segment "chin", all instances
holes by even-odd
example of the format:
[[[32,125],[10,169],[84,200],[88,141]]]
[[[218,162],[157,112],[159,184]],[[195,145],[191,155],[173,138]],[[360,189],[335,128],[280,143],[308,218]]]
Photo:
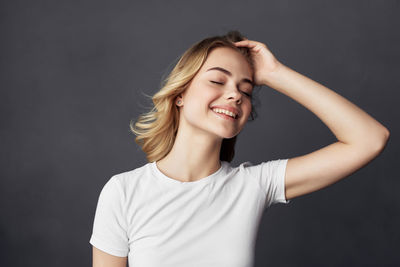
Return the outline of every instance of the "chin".
[[[235,137],[240,133],[233,133],[231,134],[227,134],[219,135],[224,139],[230,139]]]

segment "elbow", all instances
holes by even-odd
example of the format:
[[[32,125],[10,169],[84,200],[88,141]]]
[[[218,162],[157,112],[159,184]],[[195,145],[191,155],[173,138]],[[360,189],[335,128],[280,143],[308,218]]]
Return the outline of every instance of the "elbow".
[[[375,143],[376,144],[375,148],[376,147],[378,153],[382,152],[382,151],[386,146],[390,138],[390,133],[388,129],[384,127],[383,126],[382,132],[380,136]]]
[[[385,146],[388,141],[390,137],[390,132],[386,127],[384,133],[385,140],[385,144],[384,144]]]
[[[386,139],[386,142],[389,138],[390,136],[390,132],[389,131],[385,126],[384,131],[384,135]]]
[[[390,135],[390,131],[385,127],[383,127],[382,140],[382,145],[385,146],[389,139]]]
[[[359,142],[355,145],[361,150],[365,152],[363,153],[371,153],[375,155],[379,154],[383,151],[386,146],[388,142],[390,137],[390,133],[388,129],[382,126],[380,130],[379,131],[375,131],[373,134],[365,135],[361,142]]]

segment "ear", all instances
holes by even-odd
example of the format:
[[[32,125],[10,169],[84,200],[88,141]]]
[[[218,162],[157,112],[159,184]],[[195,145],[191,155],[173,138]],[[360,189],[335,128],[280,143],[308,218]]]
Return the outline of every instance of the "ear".
[[[178,106],[182,106],[183,104],[183,98],[181,93],[180,95],[176,97],[175,102],[176,105]]]

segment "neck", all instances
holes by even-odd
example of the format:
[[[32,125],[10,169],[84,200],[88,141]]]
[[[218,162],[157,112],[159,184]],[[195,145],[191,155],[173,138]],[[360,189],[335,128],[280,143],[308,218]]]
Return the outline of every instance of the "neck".
[[[208,176],[217,171],[220,167],[220,150],[223,138],[212,136],[208,133],[200,132],[190,128],[180,124],[174,144],[170,152],[162,159],[157,161],[158,168],[167,176],[180,181],[188,182],[195,181]]]

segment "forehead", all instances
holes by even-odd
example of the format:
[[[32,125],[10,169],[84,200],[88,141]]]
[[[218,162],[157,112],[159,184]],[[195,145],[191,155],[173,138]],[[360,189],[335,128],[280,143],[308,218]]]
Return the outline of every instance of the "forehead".
[[[212,50],[208,55],[206,60],[200,71],[201,72],[206,72],[209,68],[216,67],[221,67],[228,70],[232,73],[239,78],[252,78],[252,72],[249,64],[245,58],[241,53],[231,48],[227,47],[217,47]]]

